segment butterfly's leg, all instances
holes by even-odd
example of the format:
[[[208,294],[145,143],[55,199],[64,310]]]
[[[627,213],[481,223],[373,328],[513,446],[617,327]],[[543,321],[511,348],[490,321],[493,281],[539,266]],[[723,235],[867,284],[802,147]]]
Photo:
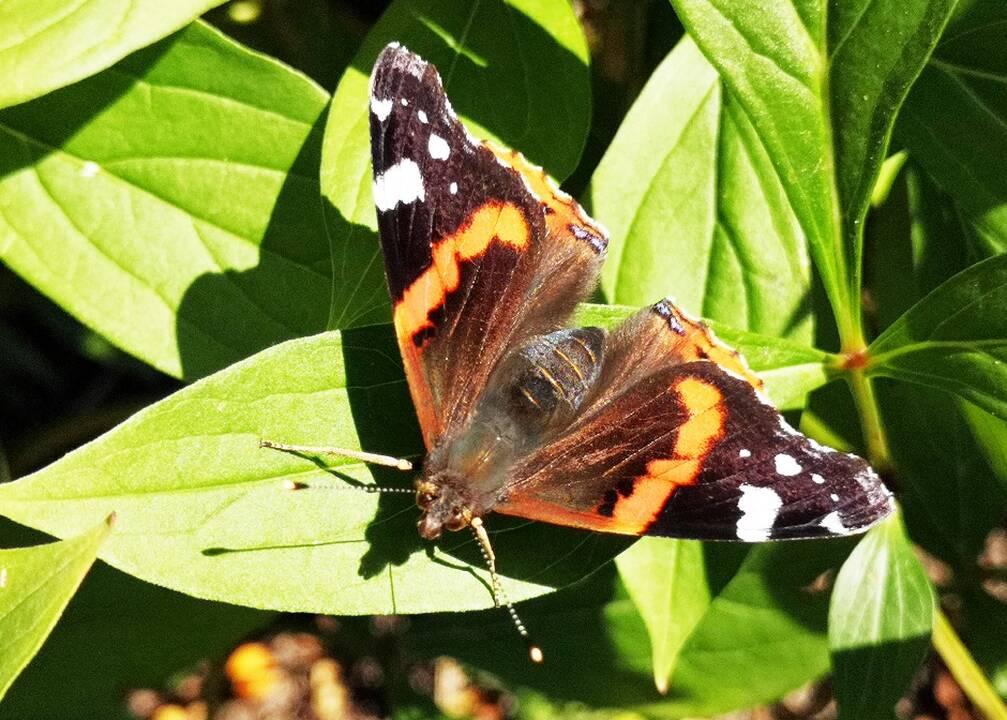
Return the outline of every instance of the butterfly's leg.
[[[267,440],[259,440],[259,447],[295,453],[321,455],[337,455],[361,461],[366,463],[391,467],[404,471],[410,471],[413,467],[409,460],[368,452],[334,447],[312,446],[279,443]]]

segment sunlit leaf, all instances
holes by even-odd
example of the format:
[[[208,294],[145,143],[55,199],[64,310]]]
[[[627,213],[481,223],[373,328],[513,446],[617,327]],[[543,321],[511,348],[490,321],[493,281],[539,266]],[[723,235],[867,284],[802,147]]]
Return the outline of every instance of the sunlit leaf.
[[[810,341],[810,272],[804,238],[775,170],[759,138],[737,101],[721,88],[720,78],[687,36],[683,39],[652,75],[593,176],[588,198],[591,208],[612,234],[601,285],[610,302],[645,305],[670,294],[686,309],[739,328]]]
[[[99,547],[109,534],[109,522],[102,522],[78,536],[59,542],[25,548],[0,550],[0,644],[5,649],[0,658],[0,698],[4,695],[13,681],[37,652],[51,631],[94,560]]]
[[[651,647],[654,679],[657,688],[662,694],[667,693],[669,681],[682,646],[709,607],[712,593],[708,583],[703,546],[699,541],[656,538],[644,538],[620,555],[616,561],[621,579],[645,623]]]
[[[312,131],[327,101],[326,94],[303,76],[274,61],[248,51],[207,26],[198,23],[94,76],[34,101],[0,111],[0,259],[69,312],[120,347],[169,374],[194,379],[284,339],[325,329],[332,295],[332,253],[324,233],[317,178],[320,136]]]
[[[260,438],[309,445],[333,445],[418,458],[422,450],[391,327],[381,326],[288,341],[190,386],[138,413],[109,433],[34,474],[0,487],[0,513],[21,523],[63,537],[77,532],[114,510],[118,529],[102,549],[101,558],[136,577],[200,597],[270,609],[347,614],[381,614],[473,609],[493,605],[484,563],[471,533],[447,534],[436,546],[422,542],[417,532],[411,478],[395,471],[375,472],[344,458],[303,457],[257,447]],[[517,601],[571,583],[610,559],[630,541],[621,537],[592,534],[494,516],[487,521],[507,593]],[[378,495],[352,486],[378,483],[399,488],[402,493]]]
[[[871,344],[869,372],[954,392],[1000,418],[1007,419],[1007,280],[1007,256],[997,256],[979,263],[956,275],[926,296],[897,320]]]
[[[896,111],[930,53],[953,6],[952,0],[927,0],[843,3],[777,1],[755,5],[741,0],[714,3],[707,0],[671,0],[680,17],[740,103],[767,150],[803,230],[844,336],[858,334],[861,222],[886,149]]]
[[[26,101],[105,69],[131,52],[162,38],[193,20],[210,8],[220,4],[223,0],[176,0],[166,3],[155,0],[133,0],[126,4],[111,0],[87,0],[71,3],[60,0],[6,0],[0,8],[0,36],[3,40],[0,50],[0,108]]]

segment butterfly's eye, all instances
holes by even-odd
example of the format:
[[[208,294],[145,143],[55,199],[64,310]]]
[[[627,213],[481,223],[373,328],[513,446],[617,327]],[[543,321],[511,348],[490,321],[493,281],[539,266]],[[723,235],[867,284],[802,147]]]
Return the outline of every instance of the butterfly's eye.
[[[436,499],[436,495],[432,493],[428,492],[422,492],[417,494],[416,500],[418,507],[423,508],[427,507]]]
[[[469,521],[464,512],[460,509],[453,510],[445,524],[448,529],[452,531],[457,531],[467,526]]]

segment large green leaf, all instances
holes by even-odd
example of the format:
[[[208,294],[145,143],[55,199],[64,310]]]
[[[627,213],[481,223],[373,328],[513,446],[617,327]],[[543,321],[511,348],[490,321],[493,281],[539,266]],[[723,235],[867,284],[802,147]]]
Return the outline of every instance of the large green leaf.
[[[843,720],[892,717],[895,703],[904,693],[925,655],[929,642],[935,607],[934,593],[898,518],[893,517],[869,533],[845,562],[837,576],[829,610],[829,641],[833,665],[833,684]]]
[[[324,329],[329,315],[333,251],[325,237],[317,178],[320,136],[314,129],[328,96],[309,80],[274,61],[244,49],[207,26],[198,23],[94,76],[34,101],[0,111],[0,259],[75,316],[124,349],[167,373],[194,379],[281,340]]]
[[[810,270],[803,236],[775,170],[759,138],[737,101],[721,88],[720,79],[687,35],[659,66],[636,101],[593,176],[587,202],[612,233],[601,287],[611,302],[643,305],[670,293],[686,308],[737,327],[810,341]]]
[[[1000,252],[1007,250],[1007,183],[1002,160],[1007,154],[1007,47],[1003,40],[1003,31],[1007,24],[1007,7],[997,0],[982,0],[968,4],[947,30],[927,67],[911,91],[899,120],[898,135],[916,159],[956,201],[991,249]]]
[[[80,0],[74,3],[63,0],[5,0],[0,9],[0,108],[29,100],[103,70],[131,52],[162,38],[193,20],[223,0],[176,0],[166,3],[155,0],[135,0],[126,4],[113,0]]]
[[[754,5],[743,0],[671,0],[683,22],[737,98],[767,150],[803,230],[839,322],[841,337],[858,336],[859,299],[860,229],[870,193],[884,156],[895,113],[938,37],[953,4],[950,0],[893,0],[827,4],[822,0],[782,0]]]
[[[5,694],[13,681],[37,652],[51,631],[96,557],[99,547],[108,535],[109,523],[102,520],[98,525],[75,537],[59,542],[25,548],[0,550],[0,644],[4,649],[0,662],[0,699]]]
[[[493,605],[479,548],[470,534],[448,534],[436,546],[422,543],[414,525],[418,516],[411,498],[410,478],[394,471],[371,473],[359,463],[338,458],[326,467],[319,460],[258,448],[259,438],[311,445],[334,445],[416,457],[422,450],[390,325],[288,341],[188,387],[138,413],[111,432],[32,475],[0,487],[0,514],[58,536],[72,535],[114,510],[119,520],[101,555],[109,564],[145,580],[200,597],[265,608],[344,614],[378,614],[472,609]],[[629,543],[626,539],[495,517],[488,522],[506,592],[517,601],[573,582],[606,561]],[[352,486],[376,481],[401,489],[402,493],[378,495]]]
[[[586,45],[572,8],[565,2],[542,0],[485,0],[478,2],[395,0],[373,28],[335,92],[325,131],[321,176],[322,189],[326,200],[328,230],[340,247],[336,261],[336,307],[341,308],[331,326],[343,327],[381,321],[390,317],[376,230],[376,219],[371,192],[368,83],[373,62],[386,43],[397,40],[439,68],[453,106],[476,137],[495,139],[520,151],[561,180],[575,168],[585,142],[590,118],[590,96]]]
[[[1007,274],[1007,256],[997,256],[979,263],[954,276],[925,297],[891,325],[869,347],[869,372],[896,378],[954,392],[1000,418],[1007,419]]]

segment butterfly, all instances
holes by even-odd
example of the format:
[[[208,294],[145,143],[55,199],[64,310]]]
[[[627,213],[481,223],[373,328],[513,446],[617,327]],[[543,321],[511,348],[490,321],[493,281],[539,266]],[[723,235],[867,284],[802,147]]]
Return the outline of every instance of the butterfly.
[[[428,454],[416,486],[420,535],[427,539],[469,526],[491,512],[602,532],[745,542],[847,535],[862,532],[892,513],[893,497],[862,458],[830,449],[792,429],[762,393],[762,383],[738,354],[667,298],[640,311],[611,332],[596,327],[566,328],[572,312],[595,288],[607,245],[607,232],[541,170],[516,152],[474,139],[456,117],[435,67],[394,42],[379,55],[372,72],[369,99],[374,198],[397,339]]]
[[[494,580],[495,600],[502,595],[482,517],[492,512],[593,531],[632,535],[754,542],[783,539],[843,536],[862,532],[893,512],[893,497],[864,459],[823,446],[793,429],[763,395],[763,383],[739,354],[667,298],[639,311],[610,332],[598,327],[566,327],[575,307],[594,291],[606,252],[608,233],[543,172],[520,154],[472,137],[454,113],[435,66],[394,42],[379,55],[371,75],[369,105],[374,200],[397,341],[427,452],[422,471],[415,483],[419,534],[428,541],[467,527],[475,531]],[[337,451],[363,460],[408,468],[410,463],[359,452]],[[262,443],[283,450],[308,450],[312,448]],[[528,636],[508,601],[518,631]],[[541,660],[541,651],[532,645],[532,659]]]

